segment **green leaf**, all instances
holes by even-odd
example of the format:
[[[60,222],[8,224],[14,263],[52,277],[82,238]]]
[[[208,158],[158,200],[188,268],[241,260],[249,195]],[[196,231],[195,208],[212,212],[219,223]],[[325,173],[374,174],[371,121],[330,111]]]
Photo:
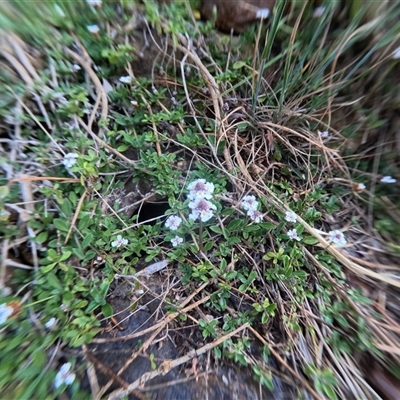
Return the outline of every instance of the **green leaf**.
[[[211,226],[209,229],[216,233],[220,234],[224,234],[223,233],[222,229],[218,226],[214,225],[215,226]]]
[[[303,238],[303,243],[311,245],[314,245],[320,242],[319,241],[317,238],[310,236],[311,237],[307,237]]]
[[[123,144],[119,146],[118,145],[117,149],[119,152],[123,152],[127,150],[130,146],[129,144]]]
[[[93,234],[89,232],[90,233],[87,233],[83,241],[82,242],[82,248],[84,249],[90,245],[92,243],[93,239]]]
[[[244,61],[237,61],[233,64],[232,68],[235,70],[239,69],[247,65],[246,64]]]
[[[65,251],[61,256],[60,261],[64,261],[68,259],[71,256],[72,252],[70,251]]]
[[[276,225],[270,222],[264,222],[259,224],[260,227],[265,229],[267,230],[271,230],[276,228]]]
[[[111,305],[107,303],[102,306],[102,312],[105,318],[108,318],[112,316],[113,314],[113,309]]]
[[[237,230],[244,225],[244,220],[242,219],[233,219],[228,225],[226,228],[227,230],[232,232],[233,231]]]
[[[238,237],[232,237],[227,240],[227,245],[230,246],[234,245],[235,244],[240,243],[243,241]]]
[[[63,289],[60,283],[60,282],[56,276],[53,272],[52,272],[48,274],[46,278],[48,284],[52,287],[61,291]]]
[[[82,260],[85,258],[85,254],[83,253],[82,249],[78,248],[73,248],[72,250],[74,255],[78,257],[81,261]]]
[[[325,393],[330,400],[337,400],[337,396],[335,392],[333,387],[332,386],[324,385],[323,388],[324,393]]]
[[[72,206],[69,200],[68,199],[64,199],[64,201],[62,205],[60,207],[61,211],[63,212],[64,216],[68,217],[72,215]]]
[[[45,242],[47,240],[48,236],[48,232],[46,231],[42,232],[35,238],[35,240],[36,242],[41,244]]]
[[[53,225],[54,223],[55,228],[61,231],[68,232],[69,228],[69,224],[66,219],[57,218],[53,220]]]
[[[42,272],[43,273],[47,273],[51,271],[57,264],[57,263],[58,262],[54,263],[48,265],[44,267],[42,267],[40,268]]]

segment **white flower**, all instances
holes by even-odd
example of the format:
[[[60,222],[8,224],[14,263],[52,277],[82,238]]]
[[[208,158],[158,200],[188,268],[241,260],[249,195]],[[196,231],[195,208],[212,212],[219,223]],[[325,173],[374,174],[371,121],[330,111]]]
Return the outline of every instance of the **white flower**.
[[[183,242],[183,238],[179,237],[180,236],[175,236],[172,240],[171,238],[171,242],[173,246],[173,247],[177,247],[179,244]]]
[[[320,137],[323,139],[325,139],[329,137],[330,135],[328,131],[322,131],[324,132],[319,132]]]
[[[353,185],[353,190],[358,193],[362,193],[366,188],[365,184],[361,183],[359,183],[355,182]]]
[[[170,229],[173,230],[173,231],[178,229],[182,222],[182,219],[178,216],[172,215],[166,220],[165,225],[165,227]]]
[[[247,214],[254,222],[259,223],[263,220],[263,214],[259,211],[255,209],[249,209],[247,212]]]
[[[261,8],[263,9],[258,9],[256,15],[256,19],[267,19],[270,14],[270,10],[267,8]]]
[[[294,222],[292,223],[296,222],[297,218],[296,212],[295,214],[293,211],[286,211],[285,218],[286,221],[289,222]]]
[[[331,231],[328,233],[329,237],[328,241],[337,245],[340,247],[344,246],[347,242],[344,235],[341,231],[337,230],[333,230],[335,231]]]
[[[77,72],[82,69],[81,68],[78,64],[77,64],[73,64],[71,68],[71,71],[73,72]]]
[[[294,240],[301,241],[301,239],[298,235],[296,229],[292,229],[287,232],[287,236],[291,239]]]
[[[213,210],[216,210],[216,206],[210,202],[203,198],[196,198],[195,200],[189,203],[189,208],[192,209],[192,213],[189,216],[190,219],[195,220],[199,218],[199,216],[202,222],[206,222],[207,221],[213,217]]]
[[[131,83],[131,76],[127,75],[129,76],[121,76],[119,79],[120,82],[123,83],[127,83],[127,84]]]
[[[256,196],[248,195],[246,196],[244,196],[241,203],[241,207],[245,210],[247,211],[252,210],[256,210],[258,206],[258,202],[255,197]]]
[[[64,157],[62,163],[67,169],[69,169],[75,165],[78,157],[79,157],[79,155],[75,153],[67,153]]]
[[[394,59],[399,59],[400,57],[400,47],[397,47],[394,51],[392,57]]]
[[[57,321],[56,318],[52,317],[45,325],[46,328],[48,329],[52,329],[55,325]]]
[[[320,18],[324,13],[326,9],[326,7],[324,6],[318,6],[320,7],[316,7],[313,12],[313,17],[316,18]]]
[[[118,248],[122,246],[124,246],[128,244],[128,240],[123,238],[122,237],[121,235],[117,235],[117,236],[116,240],[111,243],[111,246],[114,247]]]
[[[97,34],[100,30],[98,26],[99,25],[94,24],[96,25],[88,25],[87,28],[89,31],[90,32],[94,34]]]
[[[72,363],[66,363],[61,366],[61,367],[55,378],[54,382],[54,386],[56,389],[60,387],[63,384],[67,385],[71,385],[75,379],[75,374],[70,372],[71,364]]]
[[[0,304],[0,325],[6,322],[7,319],[13,314],[14,310],[12,307],[7,305],[8,304],[2,303],[4,304]]]
[[[379,181],[382,183],[396,183],[397,181],[396,179],[391,177],[392,176],[385,176]]]
[[[89,5],[94,6],[101,6],[102,4],[102,0],[86,0]]]
[[[198,179],[189,184],[187,188],[190,192],[187,197],[188,197],[188,199],[193,201],[197,198],[211,199],[214,191],[214,184],[206,181],[205,179]]]

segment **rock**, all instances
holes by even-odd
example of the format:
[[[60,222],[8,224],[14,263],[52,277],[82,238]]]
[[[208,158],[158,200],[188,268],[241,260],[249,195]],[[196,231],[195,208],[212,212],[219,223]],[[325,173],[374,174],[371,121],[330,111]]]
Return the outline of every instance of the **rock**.
[[[213,12],[214,7],[216,7],[216,27],[222,31],[229,33],[233,29],[235,33],[240,33],[246,30],[250,24],[261,18],[265,18],[272,13],[276,0],[202,0],[200,12],[203,19],[211,20],[214,17]]]

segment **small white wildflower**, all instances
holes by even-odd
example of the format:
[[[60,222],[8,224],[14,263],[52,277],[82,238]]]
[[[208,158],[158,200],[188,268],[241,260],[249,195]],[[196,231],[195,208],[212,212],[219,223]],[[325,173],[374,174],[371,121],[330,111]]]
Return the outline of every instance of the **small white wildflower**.
[[[258,9],[256,15],[256,19],[267,19],[270,14],[270,10],[268,8],[264,8],[262,9]]]
[[[66,363],[61,366],[61,367],[55,378],[54,382],[54,386],[56,389],[58,388],[63,384],[67,385],[71,385],[75,379],[75,374],[70,372],[71,367],[71,363]]]
[[[330,135],[328,131],[321,131],[323,132],[319,132],[320,137],[323,139],[325,139],[329,137]]]
[[[122,246],[124,246],[128,244],[128,240],[123,238],[122,237],[121,235],[117,235],[117,236],[116,240],[111,243],[111,246],[114,247],[118,248]]]
[[[94,6],[101,6],[102,4],[102,0],[86,0],[89,5]]]
[[[56,324],[57,321],[56,318],[52,317],[45,325],[46,328],[51,330]]]
[[[88,25],[87,28],[89,31],[90,32],[94,34],[97,34],[100,30],[98,26],[99,25],[93,24],[95,25]]]
[[[287,232],[287,236],[291,239],[294,240],[301,241],[301,239],[298,235],[296,229],[292,229]]]
[[[172,215],[166,220],[165,225],[165,227],[170,229],[173,230],[173,231],[178,229],[182,222],[182,219],[178,216]]]
[[[263,220],[263,214],[259,211],[255,209],[249,209],[247,212],[247,214],[254,222],[259,223]]]
[[[213,210],[216,210],[216,206],[210,202],[203,198],[196,198],[195,200],[189,203],[189,207],[192,211],[190,215],[189,216],[190,219],[195,220],[199,218],[199,216],[202,222],[206,222],[207,221],[213,217]]]
[[[396,183],[397,181],[396,179],[391,177],[392,176],[385,176],[379,181],[382,183]]]
[[[79,155],[75,153],[67,153],[64,157],[62,163],[67,169],[69,169],[75,165],[78,157],[79,157]]]
[[[395,59],[399,59],[400,57],[400,47],[397,47],[394,51],[392,55],[392,58]]]
[[[193,201],[197,198],[211,199],[214,191],[214,184],[206,181],[205,179],[198,179],[188,184],[187,189],[191,192],[187,195],[188,199]]]
[[[341,231],[337,230],[333,230],[335,231],[331,231],[328,233],[329,237],[328,241],[337,245],[340,247],[344,246],[347,242],[344,235]]]
[[[121,76],[119,79],[120,82],[123,83],[127,83],[127,84],[131,83],[131,76],[127,75],[129,76]]]
[[[71,71],[73,72],[77,72],[82,69],[81,68],[78,64],[77,64],[73,64],[71,68]]]
[[[295,214],[293,211],[286,211],[285,218],[286,221],[289,222],[294,222],[292,223],[296,222],[297,218],[296,212]]]
[[[176,247],[183,242],[183,238],[179,237],[180,236],[175,236],[172,240],[171,238],[171,242],[174,248],[175,247]]]
[[[256,210],[258,206],[258,202],[255,197],[256,196],[250,195],[246,195],[248,196],[244,196],[241,203],[241,207],[245,210],[247,211],[252,210]]]
[[[7,305],[8,304],[2,303],[4,304],[0,304],[0,325],[6,322],[7,319],[13,314],[14,310],[12,307]]]
[[[359,183],[355,182],[354,184],[353,182],[353,190],[357,193],[362,193],[366,188],[365,184],[361,183]]]
[[[316,7],[313,12],[313,17],[315,18],[319,18],[325,13],[326,9],[326,7],[324,6],[318,6],[320,7]]]

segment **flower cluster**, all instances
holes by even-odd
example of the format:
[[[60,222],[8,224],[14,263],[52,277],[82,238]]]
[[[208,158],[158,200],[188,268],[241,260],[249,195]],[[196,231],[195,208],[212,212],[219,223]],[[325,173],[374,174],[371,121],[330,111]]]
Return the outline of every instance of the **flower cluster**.
[[[292,229],[287,232],[287,237],[288,235],[289,239],[300,241],[301,241],[301,237],[299,237],[297,232],[296,229]]]
[[[190,202],[188,206],[192,210],[190,216],[189,214],[189,219],[196,220],[197,220],[199,217],[202,222],[206,222],[213,217],[213,211],[216,210],[216,206],[209,201],[204,198],[196,198],[194,201]]]
[[[174,248],[175,247],[176,247],[183,242],[183,238],[182,238],[179,236],[175,236],[172,240],[171,238],[171,242]]]
[[[285,219],[287,222],[291,222],[293,223],[297,221],[297,217],[296,213],[295,213],[292,211],[287,211],[285,215]]]
[[[131,83],[131,76],[127,75],[129,76],[121,76],[119,79],[120,82],[123,83],[127,83],[127,84]]]
[[[333,230],[335,231],[331,231],[328,233],[329,237],[328,241],[337,245],[340,247],[343,247],[347,242],[344,235],[341,231],[337,230]]]
[[[87,28],[90,33],[95,34],[99,33],[100,29],[98,26],[99,25],[93,24],[95,25],[88,25]]]
[[[6,322],[7,319],[13,314],[14,310],[12,307],[4,303],[2,304],[0,304],[0,325]]]
[[[335,230],[328,233],[329,238],[328,239],[329,242],[335,244],[340,247],[346,246],[347,241],[343,233],[339,230]],[[285,216],[285,221],[291,223],[295,223],[297,220],[297,214],[290,210],[291,211],[286,211]],[[292,240],[301,241],[302,239],[298,234],[296,229],[288,230],[286,234],[288,238]],[[362,184],[356,184],[362,191],[366,187]]]
[[[194,220],[200,219],[202,222],[206,222],[214,216],[214,212],[217,208],[214,204],[209,201],[213,197],[214,189],[214,184],[203,179],[197,179],[189,184],[187,188],[189,191],[187,197],[190,201],[188,205],[191,211],[189,215],[189,219]],[[182,219],[176,215],[170,215],[165,222],[165,227],[173,231],[177,231],[182,224]],[[177,235],[171,239],[172,246],[175,247],[183,243],[183,238]]]
[[[79,156],[78,154],[74,153],[66,153],[64,157],[62,163],[67,169],[69,169],[73,167],[76,163]]]
[[[45,324],[46,329],[52,330],[55,326],[57,322],[57,319],[53,317]]]
[[[383,183],[396,183],[397,181],[396,179],[391,177],[392,176],[385,176],[381,178],[380,182]]]
[[[117,239],[112,242],[111,241],[111,246],[117,248],[121,247],[122,246],[126,246],[128,244],[128,240],[124,238],[123,239],[121,235],[117,235]]]
[[[259,202],[257,200],[255,196],[251,195],[247,195],[245,196],[244,196],[241,202],[241,208],[248,212],[247,213],[251,220],[257,223],[261,223],[263,219],[263,215],[258,209]]]
[[[197,179],[188,185],[189,194],[187,196],[189,200],[191,200],[188,206],[192,210],[190,215],[188,219],[197,220],[199,217],[202,222],[206,222],[213,217],[216,206],[209,201],[213,197],[214,187],[213,183],[208,182],[204,179]]]
[[[61,366],[61,367],[55,378],[54,382],[54,386],[57,390],[60,386],[64,384],[66,385],[70,385],[74,382],[75,378],[75,374],[70,372],[71,367],[71,363],[66,363]]]
[[[165,225],[165,227],[174,231],[178,229],[182,223],[182,219],[178,216],[172,215],[166,220]]]
[[[187,195],[188,199],[193,201],[197,199],[208,199],[208,200],[212,198],[214,190],[214,184],[206,181],[205,179],[197,179],[188,185],[187,189],[189,190],[189,194]]]

